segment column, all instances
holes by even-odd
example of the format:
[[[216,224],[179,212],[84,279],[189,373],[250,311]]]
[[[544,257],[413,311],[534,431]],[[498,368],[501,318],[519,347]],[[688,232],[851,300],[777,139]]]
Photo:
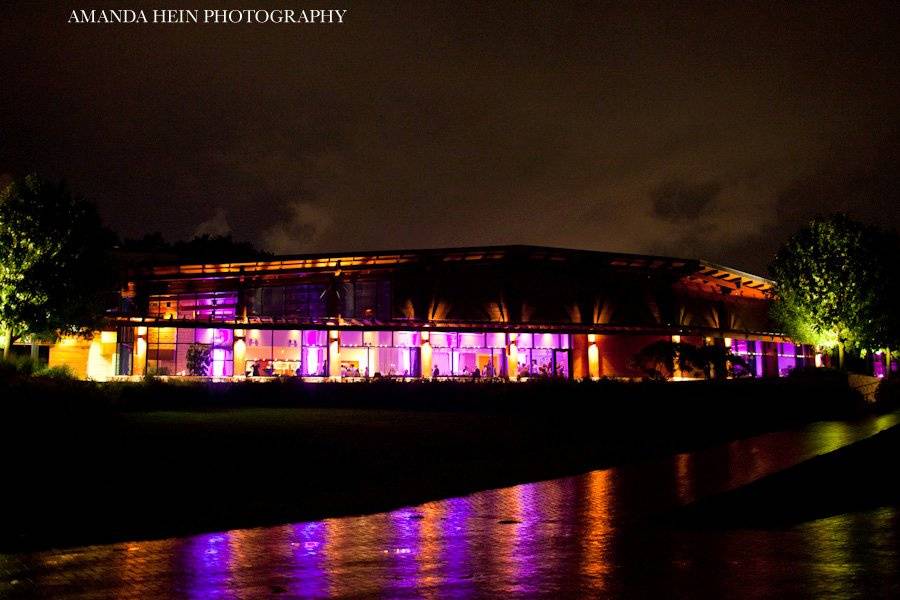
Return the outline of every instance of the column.
[[[598,380],[600,377],[600,367],[599,344],[596,334],[588,334],[588,375],[593,380]]]
[[[147,327],[142,326],[136,328],[134,362],[132,372],[133,375],[145,375],[147,356]]]
[[[502,373],[503,377],[509,380],[516,380],[518,375],[518,358],[517,337],[517,333],[509,333],[507,336],[507,346],[505,356],[505,368]]]
[[[328,330],[328,337],[329,342],[328,347],[328,375],[330,380],[339,381],[341,373],[339,339],[339,334],[338,330]]]
[[[587,334],[571,334],[571,341],[572,363],[572,374],[573,378],[578,380],[585,379],[590,377],[590,368],[589,364],[590,360],[589,343]],[[598,363],[599,366],[599,351],[597,351]]]
[[[233,354],[233,376],[244,376],[246,372],[246,348],[245,333],[243,329],[234,329]]]
[[[420,334],[420,355],[421,377],[422,379],[431,380],[433,375],[433,349],[430,343],[430,335],[429,331],[422,331]]]

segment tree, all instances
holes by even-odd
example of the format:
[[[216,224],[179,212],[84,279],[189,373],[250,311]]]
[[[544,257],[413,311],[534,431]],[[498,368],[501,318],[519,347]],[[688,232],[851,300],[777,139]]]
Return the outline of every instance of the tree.
[[[714,373],[716,378],[723,379],[730,373],[734,374],[738,373],[749,374],[749,365],[742,357],[732,354],[728,348],[714,344],[710,344],[699,347],[689,343],[660,340],[643,348],[634,356],[633,364],[653,378],[663,378],[668,374],[674,375],[678,368],[684,373],[703,373],[704,379],[711,379]]]
[[[847,347],[864,348],[874,343],[879,336],[879,308],[886,292],[887,263],[879,250],[882,245],[882,232],[851,220],[846,215],[835,215],[816,219],[795,234],[778,252],[770,270],[776,284],[772,315],[784,332],[797,342],[812,344],[822,348],[837,348],[840,369],[844,367],[844,355]]]
[[[633,364],[653,379],[662,379],[675,373],[675,366],[682,350],[682,344],[666,340],[660,340],[642,348],[633,358]]]
[[[186,359],[187,369],[190,375],[199,376],[207,376],[211,360],[211,348],[209,344],[193,343],[188,347]]]
[[[51,184],[33,175],[16,179],[0,193],[0,326],[5,342],[4,356],[8,357],[14,342],[25,335],[41,339],[54,339],[66,334],[88,336],[95,327],[114,294],[113,275],[107,251],[115,237],[102,226],[94,205],[72,195],[63,184]]]

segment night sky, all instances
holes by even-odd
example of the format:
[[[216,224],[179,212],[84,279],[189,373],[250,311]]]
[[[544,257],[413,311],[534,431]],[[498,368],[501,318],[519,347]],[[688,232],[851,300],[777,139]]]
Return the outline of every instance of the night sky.
[[[700,257],[763,273],[777,245],[814,213],[842,210],[868,222],[897,227],[900,220],[900,9],[897,2],[801,5],[716,3],[410,2],[275,3],[251,0],[234,7],[349,8],[344,25],[67,25],[69,8],[187,8],[187,2],[19,2],[0,7],[0,178],[30,171],[67,180],[73,189],[97,203],[107,224],[131,238],[159,229],[170,239],[225,232],[277,253],[518,243]],[[208,2],[197,6],[216,9],[230,3]]]

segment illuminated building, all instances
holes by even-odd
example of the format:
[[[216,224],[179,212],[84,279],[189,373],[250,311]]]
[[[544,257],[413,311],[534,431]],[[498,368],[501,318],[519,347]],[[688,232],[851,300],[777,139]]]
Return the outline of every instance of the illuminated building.
[[[494,247],[306,255],[251,262],[163,265],[134,269],[122,296],[122,306],[109,320],[109,332],[85,345],[89,363],[75,370],[97,379],[146,374],[185,375],[188,346],[203,343],[211,348],[210,376],[227,377],[260,374],[336,380],[360,377],[469,378],[477,368],[480,376],[514,379],[555,376],[569,378],[638,377],[644,374],[633,363],[634,354],[659,340],[718,345],[748,359],[753,375],[773,377],[814,360],[807,347],[795,346],[774,331],[768,316],[770,280],[699,260],[524,246]],[[58,346],[51,351],[51,364],[74,361],[72,352]]]

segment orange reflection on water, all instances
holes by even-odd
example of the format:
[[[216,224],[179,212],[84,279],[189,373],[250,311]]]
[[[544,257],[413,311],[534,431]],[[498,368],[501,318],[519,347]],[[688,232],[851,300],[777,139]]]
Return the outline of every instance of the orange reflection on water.
[[[694,472],[692,461],[692,455],[689,453],[682,453],[675,456],[676,479],[676,492],[680,504],[687,504],[695,499]]]
[[[580,563],[580,572],[590,589],[600,592],[605,588],[605,580],[611,569],[611,539],[613,531],[611,514],[612,496],[614,492],[612,470],[592,471],[584,476],[586,480],[587,497],[583,507],[584,534],[581,541]]]
[[[481,550],[487,553],[484,557],[489,576],[504,590],[516,590],[520,582],[520,566],[518,562],[522,555],[516,551],[522,526],[521,499],[520,492],[514,487],[497,489],[488,510],[492,522],[488,524],[488,539],[492,541]]]
[[[323,550],[324,556],[324,569],[327,573],[328,589],[329,596],[344,595],[353,591],[352,583],[342,572],[343,565],[347,564],[347,551],[353,547],[353,540],[348,538],[348,525],[349,519],[329,519],[324,521],[325,527],[325,537],[327,541]]]
[[[177,542],[173,540],[164,540],[134,543],[128,543],[120,547],[117,553],[118,565],[115,570],[119,583],[119,588],[116,593],[122,597],[138,597],[142,596],[159,597],[166,595],[167,581],[166,576],[170,574],[170,561],[166,559],[174,552]]]
[[[430,598],[437,597],[438,586],[447,581],[448,575],[445,568],[446,560],[443,555],[444,544],[442,542],[447,534],[444,530],[445,521],[446,503],[439,503],[433,502],[423,505],[420,509],[419,514],[421,518],[418,534],[418,552],[415,558],[418,571],[418,579],[423,597]]]

